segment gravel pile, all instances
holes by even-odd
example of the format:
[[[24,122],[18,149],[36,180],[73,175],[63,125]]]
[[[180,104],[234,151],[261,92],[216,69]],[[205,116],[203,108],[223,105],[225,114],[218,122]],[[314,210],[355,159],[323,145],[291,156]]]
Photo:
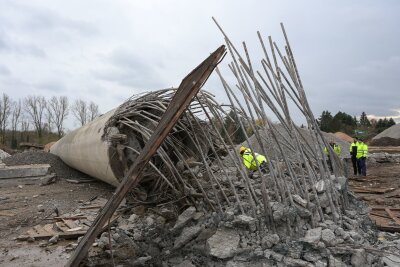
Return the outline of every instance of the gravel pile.
[[[400,146],[400,124],[396,124],[380,133],[371,140],[370,145],[379,146]]]
[[[87,179],[91,178],[90,176],[72,168],[65,164],[58,156],[42,151],[25,151],[27,152],[18,153],[8,157],[3,160],[4,163],[9,166],[16,165],[42,164],[50,164],[50,172],[56,173],[58,177],[69,179]]]

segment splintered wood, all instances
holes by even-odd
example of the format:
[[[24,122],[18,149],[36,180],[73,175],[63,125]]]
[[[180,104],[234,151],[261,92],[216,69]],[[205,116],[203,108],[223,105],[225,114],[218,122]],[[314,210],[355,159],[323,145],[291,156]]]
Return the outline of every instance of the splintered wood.
[[[44,239],[48,239],[56,235],[60,238],[65,239],[74,239],[85,234],[99,212],[100,208],[103,207],[107,200],[103,198],[98,198],[90,202],[86,203],[71,213],[63,216],[58,216],[50,218],[48,219],[54,221],[54,222],[41,225],[37,225],[28,230],[26,235],[20,236],[16,239],[21,241],[31,239],[39,240]],[[110,225],[118,219],[119,215],[115,214],[110,220]],[[108,227],[108,222],[104,226],[102,231],[105,231]]]

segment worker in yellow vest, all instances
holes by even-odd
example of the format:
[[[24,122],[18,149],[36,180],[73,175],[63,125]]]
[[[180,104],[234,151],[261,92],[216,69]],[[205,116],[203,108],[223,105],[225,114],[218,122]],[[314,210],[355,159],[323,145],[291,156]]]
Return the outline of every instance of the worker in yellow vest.
[[[354,175],[361,175],[361,168],[358,168],[357,159],[357,151],[358,147],[360,144],[358,137],[355,137],[353,140],[353,141],[350,146],[350,151],[351,159],[353,167]]]
[[[252,151],[248,148],[242,146],[239,150],[240,157],[243,159],[243,163],[250,172],[251,170],[250,176],[251,178],[256,170],[257,172],[257,167],[259,167],[261,172],[265,174],[268,172],[267,159],[266,157],[260,154],[256,153],[252,153]]]
[[[336,155],[339,156],[341,152],[341,148],[339,144],[337,144],[333,141],[330,141],[329,144],[332,148]],[[332,173],[333,171],[332,163],[329,152],[326,146],[324,149],[324,152],[328,159],[327,160],[328,165],[331,171]]]
[[[366,159],[368,155],[368,145],[363,142],[363,139],[360,138],[359,145],[358,143],[357,150],[357,156],[356,154],[358,170],[359,175],[364,176],[366,176],[366,167],[367,169],[366,163]]]

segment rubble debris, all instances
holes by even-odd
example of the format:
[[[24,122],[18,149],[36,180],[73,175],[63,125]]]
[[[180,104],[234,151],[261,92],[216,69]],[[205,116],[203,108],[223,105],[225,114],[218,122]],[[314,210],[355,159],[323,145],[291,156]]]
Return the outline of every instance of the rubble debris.
[[[34,164],[30,165],[7,166],[0,168],[0,179],[21,178],[32,177],[45,176],[48,172],[50,165],[48,164]]]

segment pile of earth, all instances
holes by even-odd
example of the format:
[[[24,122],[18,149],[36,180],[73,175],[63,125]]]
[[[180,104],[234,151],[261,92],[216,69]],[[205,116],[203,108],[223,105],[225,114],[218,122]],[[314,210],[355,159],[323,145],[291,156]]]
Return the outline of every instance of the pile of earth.
[[[400,124],[396,124],[385,130],[379,134],[377,135],[371,140],[370,145],[377,146],[400,146]]]
[[[63,162],[58,156],[42,151],[27,151],[25,152],[17,153],[2,160],[8,166],[20,165],[39,164],[48,164],[51,166],[49,170],[51,173],[55,173],[59,177],[69,179],[90,179],[91,177],[81,172],[70,167]]]
[[[333,134],[335,135],[335,136],[340,139],[347,142],[352,143],[353,141],[353,137],[350,136],[345,133],[341,132],[337,132]]]

